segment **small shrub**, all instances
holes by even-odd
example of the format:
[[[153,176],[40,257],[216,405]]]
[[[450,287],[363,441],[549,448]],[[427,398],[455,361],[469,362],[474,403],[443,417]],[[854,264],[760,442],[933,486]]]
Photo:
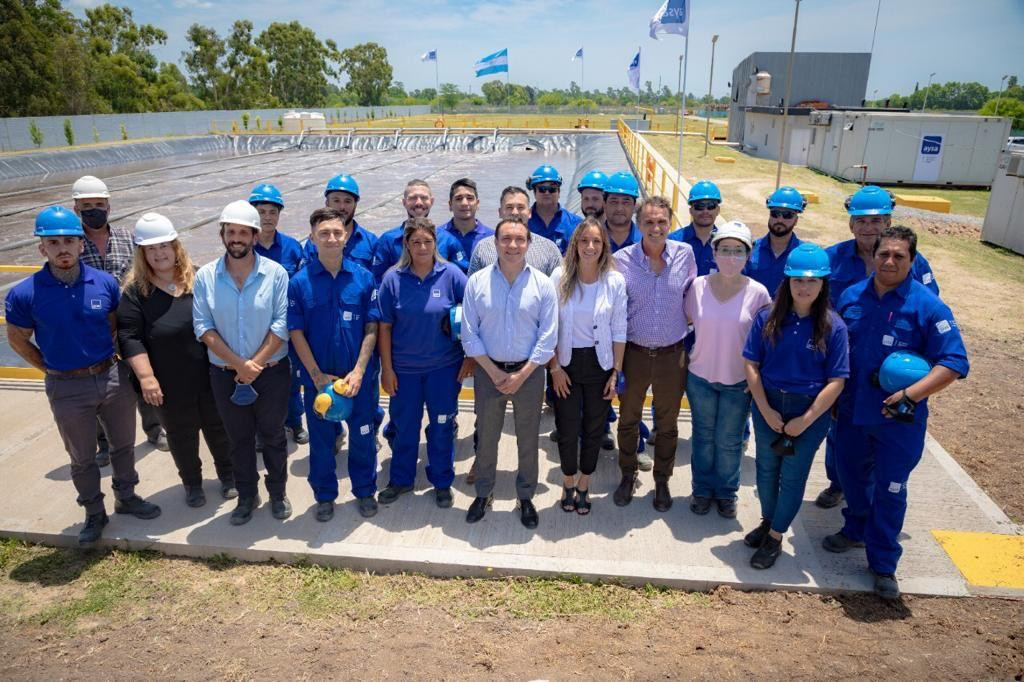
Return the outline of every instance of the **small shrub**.
[[[98,130],[94,125],[92,128],[92,132],[93,142],[97,144],[100,140],[100,135]]]
[[[74,132],[72,124],[69,118],[64,119],[63,127],[64,135],[68,146],[74,146],[75,140]]]
[[[244,112],[241,116],[243,127],[243,129],[248,130],[249,123],[250,119],[250,115],[248,112]]]
[[[44,134],[33,119],[29,123],[28,129],[30,137],[34,145],[38,148],[43,144],[44,138]]]
[[[125,123],[121,123],[120,127],[121,139],[124,140],[128,140],[128,132]]]

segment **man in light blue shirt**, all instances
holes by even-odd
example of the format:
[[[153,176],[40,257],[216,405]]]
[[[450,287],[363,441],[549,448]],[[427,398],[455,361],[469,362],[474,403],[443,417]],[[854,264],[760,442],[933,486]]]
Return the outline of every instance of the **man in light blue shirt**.
[[[291,506],[285,494],[287,452],[284,425],[287,414],[291,378],[287,342],[288,274],[282,266],[253,251],[260,228],[259,212],[246,201],[235,201],[225,207],[220,216],[221,238],[227,252],[223,257],[200,268],[195,277],[193,307],[193,324],[196,337],[207,346],[211,363],[211,384],[218,409],[229,437],[239,503],[229,519],[234,526],[250,521],[254,508],[259,505],[255,437],[258,433],[262,443],[267,485],[273,517],[283,520],[291,515]]]
[[[532,529],[538,526],[538,514],[532,502],[538,480],[538,438],[545,374],[537,370],[552,358],[557,341],[557,296],[553,285],[546,275],[526,263],[526,254],[531,238],[529,229],[521,218],[511,217],[500,220],[495,237],[499,261],[473,274],[467,282],[463,303],[462,343],[466,354],[478,363],[474,375],[475,407],[479,440],[475,470],[476,497],[467,514],[467,523],[479,521],[492,501],[497,463],[498,444],[504,423],[507,401],[512,400],[518,449],[517,498],[523,525]]]

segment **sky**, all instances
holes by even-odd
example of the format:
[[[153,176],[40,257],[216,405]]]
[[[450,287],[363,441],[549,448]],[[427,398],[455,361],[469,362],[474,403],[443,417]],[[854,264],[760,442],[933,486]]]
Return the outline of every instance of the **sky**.
[[[209,26],[225,37],[236,18],[249,18],[257,34],[270,23],[296,21],[315,29],[321,39],[333,38],[342,49],[363,42],[378,42],[386,48],[395,79],[411,89],[435,86],[434,64],[420,62],[420,54],[436,48],[440,82],[454,82],[464,90],[479,93],[481,84],[495,77],[474,78],[473,64],[478,58],[508,47],[511,81],[547,88],[568,88],[570,81],[581,82],[580,62],[570,61],[577,48],[584,47],[582,83],[586,89],[627,86],[626,69],[637,49],[641,49],[641,82],[663,83],[675,93],[684,38],[672,35],[653,40],[648,34],[650,20],[661,1],[600,2],[541,0],[303,0],[296,2],[265,0],[109,0],[132,9],[137,22],[156,24],[168,33],[167,44],[154,49],[160,60],[178,62],[186,45],[185,32],[192,22]],[[908,92],[935,72],[934,82],[977,81],[996,91],[1004,74],[1016,74],[1024,80],[1024,0],[882,0],[867,92],[868,98]],[[789,51],[795,3],[791,0],[692,0],[686,91],[700,94],[708,92],[712,34],[720,35],[714,53],[713,95],[727,95],[733,68],[753,51]],[[801,0],[796,45],[797,51],[870,52],[878,0]],[[79,16],[102,0],[62,0]]]

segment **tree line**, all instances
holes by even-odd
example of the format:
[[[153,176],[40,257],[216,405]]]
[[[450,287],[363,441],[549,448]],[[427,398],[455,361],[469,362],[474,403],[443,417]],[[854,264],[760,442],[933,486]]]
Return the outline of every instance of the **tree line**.
[[[913,92],[909,95],[893,94],[885,98],[868,102],[869,106],[903,108],[919,111],[925,104],[929,110],[976,112],[983,115],[997,115],[1014,118],[1013,129],[1024,128],[1024,88],[1019,83],[1017,76],[1009,76],[1005,89],[993,91],[978,82],[960,82],[952,81],[942,84],[936,83],[924,88],[916,84]]]

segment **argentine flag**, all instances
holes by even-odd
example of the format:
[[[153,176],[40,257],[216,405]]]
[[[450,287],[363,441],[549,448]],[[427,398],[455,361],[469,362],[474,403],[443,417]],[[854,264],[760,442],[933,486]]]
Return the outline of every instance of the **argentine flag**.
[[[431,50],[421,55],[421,62],[437,61],[437,50]]]
[[[508,50],[506,48],[482,58],[476,62],[474,66],[477,77],[502,72],[508,72]]]
[[[650,20],[650,38],[657,39],[657,33],[670,33],[688,37],[688,25],[690,0],[666,0],[656,14]]]

